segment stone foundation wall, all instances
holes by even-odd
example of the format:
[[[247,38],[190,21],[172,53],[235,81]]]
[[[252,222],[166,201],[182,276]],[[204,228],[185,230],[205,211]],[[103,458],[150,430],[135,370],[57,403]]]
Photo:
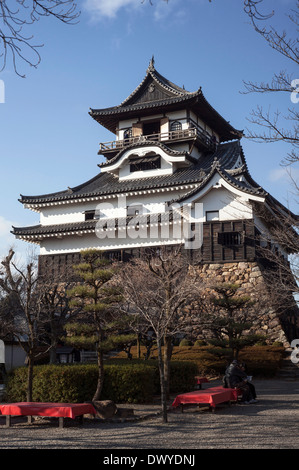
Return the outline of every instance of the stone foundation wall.
[[[223,264],[206,264],[200,267],[196,267],[196,274],[206,283],[220,283],[224,282],[237,284],[241,285],[238,291],[238,295],[250,295],[252,299],[258,301],[257,297],[261,296],[261,292],[266,292],[265,280],[263,274],[263,268],[256,262],[232,262]],[[286,348],[289,347],[289,342],[281,324],[280,318],[271,305],[270,299],[264,300],[260,303],[256,302],[256,308],[259,309],[257,317],[254,322],[254,325],[250,332],[260,334],[266,337],[267,344],[276,341],[281,342]],[[202,338],[202,333],[193,321],[192,332],[192,337],[196,336],[198,339]],[[196,303],[185,310],[186,315],[196,313]]]

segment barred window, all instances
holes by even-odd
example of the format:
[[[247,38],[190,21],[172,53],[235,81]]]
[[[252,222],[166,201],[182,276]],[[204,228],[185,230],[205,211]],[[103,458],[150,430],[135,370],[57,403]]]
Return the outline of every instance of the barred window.
[[[240,232],[232,231],[230,232],[219,232],[218,235],[218,244],[220,244],[226,246],[233,246],[242,244],[242,237]]]
[[[124,132],[124,139],[130,139],[132,136],[132,128],[127,128],[129,129],[125,129]]]
[[[172,123],[171,121],[170,130],[173,131],[177,131],[182,130],[182,123],[179,121],[173,121]]]

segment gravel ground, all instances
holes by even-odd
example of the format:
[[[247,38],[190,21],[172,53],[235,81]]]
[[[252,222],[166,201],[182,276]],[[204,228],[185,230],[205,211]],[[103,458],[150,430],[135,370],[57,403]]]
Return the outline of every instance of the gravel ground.
[[[179,410],[169,412],[167,424],[163,424],[160,416],[154,414],[160,411],[160,405],[131,405],[134,409],[135,420],[103,422],[99,420],[85,419],[82,425],[70,419],[64,428],[58,428],[58,419],[38,419],[30,426],[24,418],[13,417],[11,428],[5,428],[5,417],[0,417],[0,449],[108,449],[112,451],[116,449],[143,449],[148,451],[155,449],[293,449],[299,449],[299,381],[269,380],[254,381],[258,397],[258,403],[249,405],[218,405],[215,413],[210,412],[205,408],[188,407],[182,414]]]

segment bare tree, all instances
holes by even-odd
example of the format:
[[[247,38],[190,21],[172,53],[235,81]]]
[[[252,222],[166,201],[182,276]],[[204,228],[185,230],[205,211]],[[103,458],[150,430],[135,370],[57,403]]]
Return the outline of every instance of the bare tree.
[[[26,353],[28,358],[27,391],[27,401],[32,401],[33,377],[33,371],[34,361],[38,352],[39,338],[43,331],[41,324],[39,304],[37,297],[36,287],[37,283],[37,273],[35,264],[30,261],[24,269],[19,268],[13,261],[14,253],[12,248],[2,262],[2,268],[0,272],[0,287],[11,299],[14,317],[13,322],[13,335],[18,339],[19,343]]]
[[[75,24],[80,14],[77,10],[77,6],[74,0],[15,0],[11,1],[7,0],[0,0],[0,56],[2,59],[2,65],[1,72],[6,67],[8,55],[11,55],[12,60],[15,72],[21,77],[26,77],[19,72],[18,65],[19,60],[24,61],[31,66],[37,67],[41,60],[39,49],[42,45],[37,45],[33,43],[33,36],[26,33],[28,27],[43,17],[51,16],[66,24]]]
[[[61,276],[53,278],[47,276],[39,276],[37,287],[38,293],[39,308],[41,316],[40,317],[44,324],[45,332],[43,338],[43,342],[50,354],[50,363],[57,363],[57,347],[59,342],[61,342],[65,334],[65,326],[68,322],[73,321],[76,316],[80,313],[80,309],[75,309],[70,307],[67,291],[73,284],[72,282],[66,282]]]
[[[141,317],[153,331],[157,344],[161,391],[162,419],[167,423],[167,395],[169,388],[170,362],[172,350],[172,339],[175,334],[183,331],[186,324],[185,319],[181,312],[182,307],[189,302],[196,294],[196,283],[190,282],[189,271],[189,265],[187,256],[181,252],[181,247],[170,250],[164,247],[158,249],[148,250],[141,258],[137,258],[124,265],[118,277],[123,288],[123,295],[130,306],[130,310],[136,315]],[[161,349],[164,342],[164,355]]]
[[[297,109],[293,106],[289,106],[287,115],[283,117],[279,109],[273,113],[259,105],[256,109],[252,111],[249,121],[253,124],[258,126],[258,130],[249,129],[246,137],[254,140],[258,142],[284,142],[291,145],[291,149],[283,160],[283,164],[290,164],[298,162],[299,158],[298,152],[299,144],[299,114]],[[295,8],[292,9],[288,16],[290,26],[288,31],[279,31],[273,26],[265,26],[265,21],[274,15],[274,12],[265,15],[261,14],[259,8],[262,0],[255,1],[247,0],[244,3],[244,8],[255,30],[266,42],[270,47],[290,61],[290,65],[299,63],[298,35],[299,17],[299,1],[297,0]],[[294,103],[297,103],[296,94],[298,90],[299,82],[298,77],[293,77],[288,71],[283,70],[276,73],[269,82],[255,83],[251,81],[244,81],[245,89],[245,93],[287,93],[288,97],[288,102],[292,103],[292,96],[294,96]]]
[[[26,353],[28,366],[27,383],[27,401],[32,401],[33,385],[33,370],[36,360],[50,351],[50,362],[56,362],[56,348],[58,342],[64,334],[64,326],[78,311],[70,310],[68,298],[66,292],[67,284],[58,277],[51,277],[49,272],[40,276],[35,260],[28,262],[24,268],[14,261],[15,252],[11,249],[1,263],[0,276],[0,294],[1,298],[0,311],[0,318],[1,322],[0,333],[1,337],[15,338]]]

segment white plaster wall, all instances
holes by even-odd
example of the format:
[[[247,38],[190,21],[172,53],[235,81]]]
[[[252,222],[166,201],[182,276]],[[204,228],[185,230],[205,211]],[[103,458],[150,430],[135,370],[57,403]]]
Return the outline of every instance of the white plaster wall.
[[[113,231],[108,232],[97,238],[96,234],[86,234],[82,236],[68,236],[57,239],[50,239],[42,241],[40,251],[40,255],[46,255],[63,254],[82,251],[82,249],[93,248],[104,250],[113,250],[125,248],[129,249],[138,247],[157,246],[163,244],[177,244],[182,241],[182,237],[177,235],[182,235],[181,231],[177,230],[173,233],[172,225],[168,228],[163,229],[163,236],[161,237],[159,232],[157,232],[157,228],[153,226],[136,229],[133,228],[124,230],[120,235],[113,237]]]
[[[187,118],[187,111],[185,110],[177,110],[179,111],[168,112],[166,116],[172,121],[175,120],[182,120]]]
[[[156,245],[163,243],[178,243],[181,239],[170,232],[162,240],[156,229],[148,229],[148,233],[140,232],[135,230],[129,233],[122,232],[121,237],[111,236],[114,232],[102,234],[100,238],[91,233],[79,235],[63,236],[59,238],[47,238],[42,241],[40,254],[72,253],[85,248],[97,248],[108,250]],[[223,180],[217,173],[209,184],[210,189],[204,193],[199,193],[193,197],[184,201],[183,205],[192,204],[192,216],[197,202],[201,212],[200,220],[204,223],[206,211],[219,211],[219,220],[251,219],[253,215],[251,204],[247,202],[240,192],[235,193],[222,186]],[[143,205],[143,213],[163,213],[166,209],[165,202],[174,200],[191,189],[185,188],[184,190],[162,191],[158,190],[151,194],[138,194],[128,197],[121,197],[98,204],[77,205],[77,214],[73,211],[73,217],[78,217],[87,208],[100,210],[101,215],[110,219],[126,216],[126,206],[131,205]],[[52,208],[47,215],[58,223],[65,221],[65,216],[69,217],[69,213],[65,214],[62,209],[56,214]],[[156,232],[156,238],[152,236]]]
[[[90,210],[94,210],[94,203],[90,203],[84,204],[72,204],[70,203],[59,206],[48,207],[42,208],[40,215],[40,221],[41,225],[52,225],[66,223],[77,222],[85,220],[84,211]]]
[[[244,200],[229,191],[225,188],[219,186],[219,189],[214,188],[207,194],[198,201],[203,204],[204,214],[208,211],[219,211],[219,220],[245,219],[252,218],[252,209],[250,204]]]
[[[176,190],[170,190],[162,191],[158,189],[155,193],[149,194],[130,196],[119,195],[119,197],[115,197],[100,201],[95,201],[87,203],[81,203],[45,208],[44,208],[41,214],[41,224],[46,226],[49,225],[56,225],[68,223],[84,221],[85,219],[84,211],[91,210],[96,210],[98,215],[109,218],[126,216],[126,206],[133,204],[144,204],[144,212],[156,213],[165,211],[165,202],[178,197],[183,192]]]

